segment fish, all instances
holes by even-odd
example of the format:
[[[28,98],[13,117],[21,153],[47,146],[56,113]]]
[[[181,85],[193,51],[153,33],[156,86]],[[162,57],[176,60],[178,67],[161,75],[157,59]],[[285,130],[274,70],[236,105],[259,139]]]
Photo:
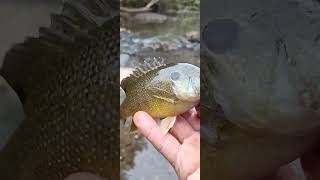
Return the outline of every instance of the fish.
[[[0,73],[17,93],[22,103],[25,116],[24,120],[9,139],[6,145],[0,152],[0,179],[15,180],[61,180],[74,173],[81,172],[88,172],[107,179],[120,179],[119,162],[119,69],[120,46],[119,23],[120,16],[118,0],[65,0],[61,13],[51,14],[51,25],[47,27],[39,27],[39,37],[26,37],[25,41],[14,45],[6,54]]]
[[[121,87],[126,95],[120,106],[120,117],[124,120],[132,120],[132,116],[138,111],[142,111],[146,112],[156,119],[161,119],[161,124],[160,126],[162,134],[166,134],[173,126],[176,120],[176,116],[181,114],[195,107],[200,101],[200,68],[194,65],[187,63],[172,63],[166,64],[155,58],[153,61],[146,61],[132,73],[132,74],[121,81]],[[131,121],[131,127],[130,132],[138,132],[136,126]]]
[[[201,167],[202,179],[213,179],[226,180],[233,179],[244,180],[258,179],[275,172],[281,167],[299,158],[319,141],[319,130],[320,126],[319,113],[320,91],[319,87],[320,62],[318,56],[319,46],[314,43],[313,38],[318,32],[318,26],[310,25],[310,19],[300,13],[300,7],[292,8],[287,1],[269,1],[264,3],[249,0],[236,6],[227,6],[231,3],[236,3],[240,1],[229,1],[225,3],[210,1],[203,7],[209,7],[206,13],[211,15],[203,18],[208,20],[203,21],[201,33],[201,92],[206,98],[201,98]],[[248,23],[248,17],[241,16],[250,11],[256,8],[259,15],[254,23]],[[307,27],[303,31],[299,27]],[[275,14],[269,12],[280,12]]]
[[[215,92],[210,81],[216,70],[213,66],[208,67],[206,63],[201,64],[201,94],[207,98],[201,98],[201,129],[200,133],[201,141],[201,156],[200,158],[202,174],[202,179],[208,180],[212,179],[227,180],[233,179],[242,180],[254,180],[263,178],[270,173],[271,174],[277,171],[279,167],[288,164],[296,159],[313,146],[318,139],[316,136],[304,135],[306,136],[295,136],[283,134],[278,134],[271,131],[267,131],[259,129],[251,129],[242,127],[231,121],[226,114],[222,105],[217,102],[214,96]],[[202,52],[202,60],[207,61],[211,60],[212,56],[206,56],[206,52]]]

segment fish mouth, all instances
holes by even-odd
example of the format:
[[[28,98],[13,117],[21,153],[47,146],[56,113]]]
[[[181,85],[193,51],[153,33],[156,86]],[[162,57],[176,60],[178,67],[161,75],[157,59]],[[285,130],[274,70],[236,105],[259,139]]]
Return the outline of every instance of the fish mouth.
[[[192,78],[190,76],[189,79],[188,86],[189,92],[192,92],[190,98],[196,100],[200,100],[200,83],[199,85],[194,83]]]
[[[196,102],[200,101],[200,96],[196,95],[192,96],[188,96],[188,99],[187,97],[186,101],[191,102]]]
[[[188,91],[187,93],[176,95],[177,98],[182,101],[187,102],[192,102],[192,103],[200,101],[200,95],[198,94],[194,91]]]
[[[195,84],[194,83],[192,78],[190,76],[189,79],[187,89],[187,93],[186,93],[187,95],[181,98],[183,100],[189,102],[196,102],[200,101],[200,92],[199,88],[196,87],[199,87]]]

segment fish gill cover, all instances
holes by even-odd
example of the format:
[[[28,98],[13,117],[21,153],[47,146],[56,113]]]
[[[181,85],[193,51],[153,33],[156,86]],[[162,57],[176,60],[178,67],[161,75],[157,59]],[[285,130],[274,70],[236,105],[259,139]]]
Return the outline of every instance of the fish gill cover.
[[[39,37],[26,37],[24,42],[14,45],[6,54],[3,66],[0,73],[16,91],[23,103],[25,118],[23,122],[14,133],[7,144],[0,152],[0,178],[11,180],[27,179],[40,180],[47,179],[60,180],[75,172],[91,172],[107,179],[119,179],[119,52],[120,40],[119,31],[119,0],[68,0],[63,2],[63,8],[61,14],[51,14],[51,27],[39,27]]]

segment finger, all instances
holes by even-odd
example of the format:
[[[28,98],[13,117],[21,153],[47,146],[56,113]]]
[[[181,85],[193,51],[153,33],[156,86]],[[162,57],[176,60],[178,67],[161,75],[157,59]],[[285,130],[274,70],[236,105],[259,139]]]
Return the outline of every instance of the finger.
[[[158,126],[153,118],[146,113],[140,111],[135,114],[133,118],[134,122],[141,132],[150,142],[168,161],[174,165],[175,165],[178,151],[179,151],[180,145],[179,141],[169,133],[162,135],[160,127]]]
[[[186,120],[191,126],[194,130],[199,131],[200,131],[200,120],[197,115],[197,113],[194,107],[193,109],[192,109],[181,115],[181,116],[185,118]]]
[[[183,140],[189,137],[195,132],[193,128],[191,126],[185,119],[184,117],[180,116],[178,116],[176,121],[174,125],[170,130],[169,132],[175,137],[178,139],[181,144],[185,141]]]
[[[200,168],[198,168],[195,172],[188,177],[188,180],[199,180],[200,178]]]

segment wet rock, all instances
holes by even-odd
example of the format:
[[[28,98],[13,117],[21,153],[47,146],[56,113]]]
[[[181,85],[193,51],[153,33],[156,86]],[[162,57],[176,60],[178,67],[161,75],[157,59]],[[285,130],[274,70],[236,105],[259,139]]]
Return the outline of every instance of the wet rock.
[[[198,42],[193,42],[189,41],[186,37],[175,35],[162,35],[150,37],[144,37],[136,33],[132,33],[127,31],[123,31],[120,35],[121,35],[121,53],[126,54],[132,55],[135,54],[140,54],[144,52],[153,51],[170,51],[184,49],[194,50],[198,50],[199,44]]]
[[[134,21],[135,23],[150,24],[159,24],[163,23],[171,18],[166,15],[161,14],[157,13],[149,12],[143,12],[145,13],[130,14],[126,14],[122,16],[128,21]]]
[[[128,62],[130,58],[131,57],[127,54],[120,54],[120,66],[123,66],[128,63]]]
[[[200,41],[200,35],[199,31],[191,31],[187,33],[186,34],[186,38],[191,42],[195,42],[199,43]]]

